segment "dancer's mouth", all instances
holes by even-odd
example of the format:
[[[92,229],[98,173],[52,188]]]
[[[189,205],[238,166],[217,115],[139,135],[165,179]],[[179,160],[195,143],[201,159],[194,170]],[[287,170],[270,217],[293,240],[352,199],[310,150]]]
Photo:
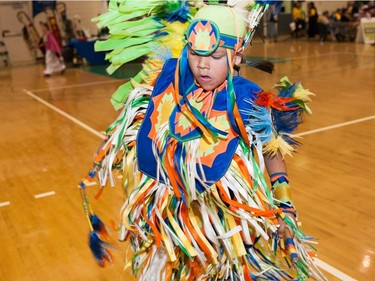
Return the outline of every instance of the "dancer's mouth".
[[[202,82],[210,82],[212,79],[210,76],[202,75],[201,74],[200,79]]]

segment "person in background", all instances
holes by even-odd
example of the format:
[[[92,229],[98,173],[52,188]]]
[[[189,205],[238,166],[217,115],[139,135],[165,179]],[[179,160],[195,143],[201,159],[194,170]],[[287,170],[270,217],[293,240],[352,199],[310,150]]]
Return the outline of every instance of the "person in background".
[[[73,30],[74,38],[80,41],[87,41],[91,36],[89,30],[85,27],[84,27],[82,23],[81,18],[79,15],[75,15],[73,18]]]
[[[267,25],[267,37],[270,43],[275,42],[277,42],[278,30],[278,26],[277,22],[278,22],[277,14],[275,14],[274,8],[272,5],[265,13],[265,17]]]
[[[330,34],[331,30],[331,25],[329,17],[329,13],[328,11],[324,11],[318,18],[319,30],[319,41],[322,43],[326,41],[327,40],[327,36]]]
[[[292,34],[294,38],[298,38],[304,35],[305,27],[306,23],[305,22],[305,12],[303,8],[302,9],[302,4],[299,2],[295,2],[293,5],[292,13],[292,17],[295,28],[293,31],[293,34]]]
[[[72,20],[71,20],[67,17],[67,13],[66,10],[65,10],[61,12],[61,15],[62,19],[65,29],[65,45],[66,45],[74,38],[73,25]]]
[[[304,6],[302,2],[300,5],[301,17],[301,22],[300,20],[301,28],[301,36],[305,36],[306,32],[306,23],[307,25],[306,18],[306,11]]]
[[[64,73],[66,67],[64,61],[62,54],[62,51],[60,46],[53,35],[50,31],[47,23],[41,22],[40,25],[43,35],[41,45],[43,45],[45,50],[45,65],[44,76],[51,76],[53,73],[58,72],[62,74]]]
[[[308,5],[308,37],[313,39],[318,32],[318,12],[316,7],[315,6],[314,2],[309,2]]]

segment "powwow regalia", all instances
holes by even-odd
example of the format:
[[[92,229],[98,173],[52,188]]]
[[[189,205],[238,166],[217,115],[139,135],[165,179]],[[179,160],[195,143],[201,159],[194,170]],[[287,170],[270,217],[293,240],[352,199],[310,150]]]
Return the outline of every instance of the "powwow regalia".
[[[142,71],[118,89],[111,98],[114,107],[122,110],[118,118],[106,131],[106,139],[97,152],[93,168],[80,184],[83,205],[90,225],[90,246],[97,261],[102,265],[112,259],[107,247],[104,225],[92,209],[85,192],[87,183],[98,176],[102,190],[108,181],[113,185],[114,181],[113,170],[121,171],[126,198],[121,211],[122,219],[119,225],[120,240],[129,240],[133,251],[132,270],[139,280],[305,280],[309,279],[326,280],[314,263],[315,248],[311,237],[305,235],[294,220],[284,214],[295,212],[286,175],[273,175],[269,186],[264,177],[264,154],[290,154],[297,143],[291,134],[300,122],[302,111],[311,112],[306,104],[311,93],[299,84],[292,84],[284,77],[277,86],[278,95],[266,92],[253,83],[239,76],[233,76],[233,63],[230,50],[241,51],[249,44],[261,17],[269,5],[280,5],[280,1],[229,1],[225,4],[211,2],[207,5],[201,1],[142,1],[118,0],[109,2],[109,12],[98,17],[99,27],[108,26],[111,35],[108,40],[96,43],[97,50],[108,51],[107,58],[111,63],[107,72],[113,72],[123,64],[140,57],[145,57]],[[213,91],[204,91],[194,78],[186,57],[189,48],[199,55],[208,56],[219,47],[226,47],[229,73],[226,80]],[[283,218],[294,234],[294,238],[280,238],[277,233],[279,218]]]

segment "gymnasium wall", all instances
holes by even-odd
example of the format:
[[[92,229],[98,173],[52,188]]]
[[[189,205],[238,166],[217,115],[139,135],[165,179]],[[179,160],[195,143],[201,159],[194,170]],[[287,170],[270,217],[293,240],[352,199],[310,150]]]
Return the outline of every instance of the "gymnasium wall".
[[[320,13],[326,10],[330,12],[336,11],[338,8],[342,8],[346,7],[348,1],[314,1],[316,7],[319,13]]]
[[[290,27],[289,25],[292,20],[292,14],[291,16],[292,7],[292,3],[295,1],[284,1],[284,11],[280,12],[279,15],[278,31],[280,35],[290,34]],[[330,13],[335,11],[339,8],[343,8],[347,6],[348,1],[339,1],[335,0],[331,1],[321,0],[319,1],[306,1],[302,2],[302,6],[303,6],[305,11],[307,12],[307,6],[308,2],[314,2],[319,14],[325,11],[331,12]],[[264,29],[263,33],[266,34],[266,30]]]
[[[32,19],[32,1],[4,1],[0,0],[0,40],[6,43],[10,58],[11,64],[35,61],[35,55],[30,50],[22,35],[24,23],[20,23],[17,18],[17,14],[19,11],[23,11]],[[72,20],[77,15],[80,17],[82,25],[89,30],[89,33],[94,36],[97,34],[98,30],[95,23],[91,22],[91,19],[101,13],[106,12],[107,0],[82,0],[78,1],[74,0],[66,0],[64,1],[56,1],[65,3],[68,18]],[[291,20],[291,13],[290,15],[292,1],[285,1],[284,4],[285,8],[284,13],[280,14],[279,19],[279,31],[281,35],[289,32],[289,24]],[[346,5],[347,1],[314,1],[320,13],[325,10],[333,11]],[[43,20],[43,16],[34,19],[35,28],[39,31],[39,21]],[[4,31],[6,31],[6,35],[3,35]]]
[[[34,62],[35,60],[35,53],[30,49],[28,44],[25,42],[23,34],[28,20],[27,17],[31,19],[36,30],[39,32],[39,21],[45,21],[46,16],[42,14],[33,19],[32,14],[33,6],[31,1],[0,1],[0,41],[3,41],[6,45],[9,55],[10,64],[20,64]],[[81,19],[82,26],[88,29],[90,33],[94,36],[97,34],[98,30],[95,23],[91,22],[91,19],[101,13],[106,12],[106,0],[83,0],[79,1],[72,0],[58,1],[66,4],[67,17],[72,20],[75,15],[78,15]],[[25,12],[25,22],[21,23],[16,15],[21,11]]]
[[[67,15],[69,19],[73,19],[74,15],[78,15],[81,17],[81,21],[83,26],[87,27],[92,35],[96,35],[98,30],[95,23],[91,22],[91,19],[99,14],[106,12],[107,8],[106,1],[100,0],[91,0],[81,1],[65,0],[66,5],[67,9]]]

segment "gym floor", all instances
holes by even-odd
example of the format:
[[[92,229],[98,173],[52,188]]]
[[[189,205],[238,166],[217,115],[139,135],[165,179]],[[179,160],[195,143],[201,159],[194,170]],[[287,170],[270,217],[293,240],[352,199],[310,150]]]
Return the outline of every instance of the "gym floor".
[[[0,126],[1,130],[0,155],[0,245],[2,252],[0,256],[0,281],[28,281],[51,280],[55,281],[118,280],[132,280],[129,268],[125,268],[124,255],[128,245],[116,242],[113,250],[114,262],[105,268],[98,267],[87,246],[88,229],[77,184],[91,168],[94,153],[103,139],[102,133],[118,115],[109,102],[111,94],[125,81],[89,71],[82,67],[68,68],[63,75],[57,74],[47,78],[43,76],[43,64],[0,67]],[[276,70],[273,74],[266,74],[246,66],[242,70],[243,76],[257,83],[265,89],[270,89],[282,76],[288,76],[291,81],[302,81],[303,86],[316,94],[310,104],[313,115],[304,117],[304,122],[298,129],[301,145],[293,157],[286,157],[294,198],[303,230],[317,239],[318,256],[317,263],[329,280],[373,280],[375,273],[375,156],[375,46],[362,44],[329,42],[323,43],[301,40],[287,40],[279,43],[255,42],[247,51],[248,58],[274,61]],[[119,210],[123,200],[119,178],[116,187],[106,189],[98,202],[92,199],[95,210],[106,223],[119,220]],[[94,196],[98,190],[98,184],[93,183],[88,189],[89,197]]]

